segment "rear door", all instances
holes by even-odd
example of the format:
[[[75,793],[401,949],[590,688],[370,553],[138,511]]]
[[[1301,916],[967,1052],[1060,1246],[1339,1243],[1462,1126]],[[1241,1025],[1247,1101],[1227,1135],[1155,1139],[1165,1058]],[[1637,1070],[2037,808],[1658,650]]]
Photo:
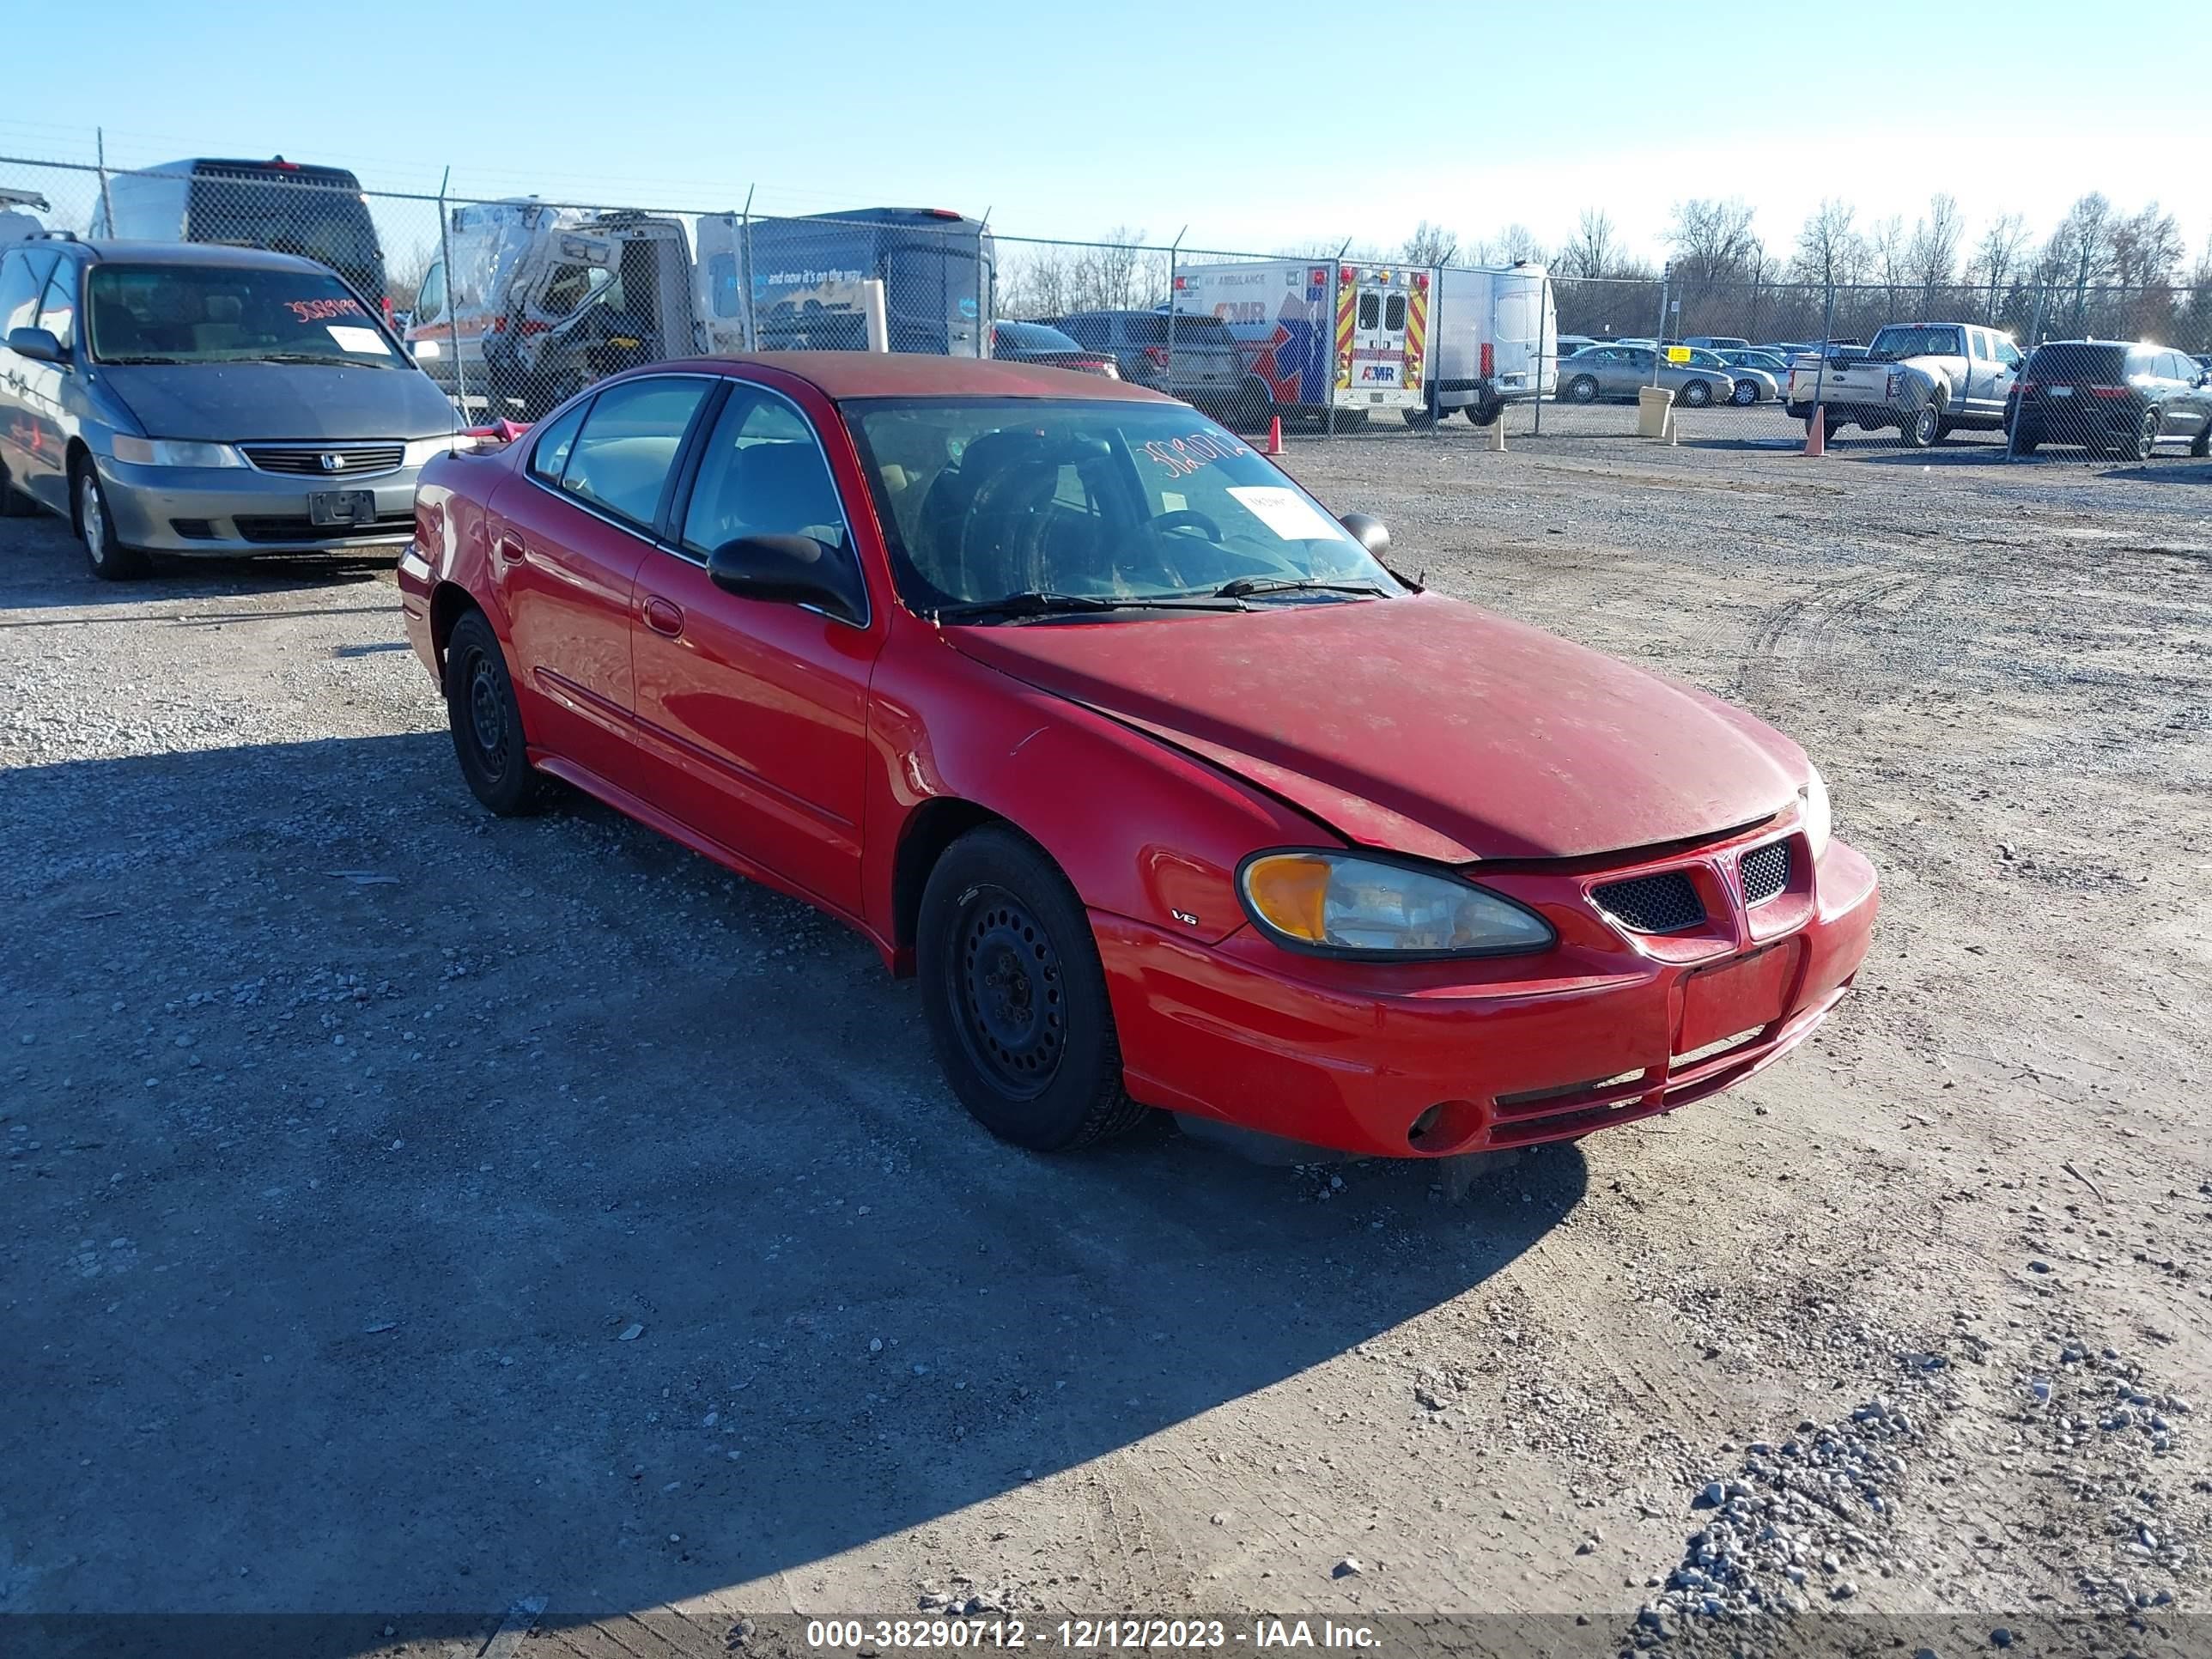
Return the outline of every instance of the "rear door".
[[[23,467],[10,466],[22,478],[32,495],[56,511],[68,511],[70,488],[66,463],[69,433],[64,403],[77,387],[73,384],[82,373],[77,292],[83,269],[82,262],[65,254],[56,259],[42,292],[35,325],[53,335],[64,351],[63,362],[44,362],[18,356],[19,404],[31,423],[31,444]]]
[[[48,249],[11,248],[0,259],[0,456],[11,477],[23,490],[46,500],[45,487],[33,482],[50,467],[44,451],[47,440],[31,403],[31,371],[41,366],[5,348],[5,340],[15,329],[35,327],[40,302],[58,256]]]
[[[1357,289],[1354,306],[1352,400],[1355,404],[1379,401],[1373,393],[1395,393],[1404,386],[1404,351],[1407,313],[1407,295],[1363,272]]]
[[[646,556],[632,624],[638,718],[653,795],[692,829],[763,870],[851,915],[860,910],[860,868],[868,680],[883,633],[871,612],[856,544],[817,433],[802,410],[779,392],[735,381],[702,444],[684,500],[671,509],[673,535]],[[807,536],[848,581],[850,601],[836,615],[794,605],[737,598],[714,586],[706,562],[715,547],[748,535]]]
[[[529,726],[540,743],[621,787],[635,788],[637,773],[630,621],[635,577],[653,543],[684,442],[714,381],[710,377],[668,375],[621,381],[538,428],[523,473],[511,476],[494,495],[486,520],[493,544],[492,586],[508,623],[511,665]]]

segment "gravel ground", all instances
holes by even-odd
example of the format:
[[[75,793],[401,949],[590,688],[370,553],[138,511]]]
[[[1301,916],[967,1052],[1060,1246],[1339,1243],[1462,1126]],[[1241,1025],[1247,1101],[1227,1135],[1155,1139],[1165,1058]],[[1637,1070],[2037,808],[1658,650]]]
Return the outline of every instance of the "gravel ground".
[[[1503,1613],[1459,1633],[1464,1651],[1614,1650],[1755,1626],[1884,1650],[1917,1620],[1956,1652],[2092,1613],[2122,1645],[2182,1641],[2207,1602],[2212,1462],[2193,1403],[2212,1396],[2212,1139],[2203,1125],[2212,860],[2212,466],[2001,465],[1987,441],[1907,455],[1863,440],[1802,460],[1774,411],[1711,411],[1674,448],[1608,436],[1622,410],[1552,410],[1496,454],[1470,428],[1295,442],[1287,465],[1335,507],[1378,511],[1430,583],[1742,701],[1805,742],[1830,777],[1840,830],[1881,866],[1886,912],[1858,995],[1796,1057],[1725,1097],[1483,1173],[1455,1203],[1425,1166],[1258,1167],[1160,1127],[1096,1156],[1044,1161],[992,1142],[937,1080],[912,985],[889,983],[857,938],[586,803],[514,823],[488,819],[459,781],[429,682],[402,646],[389,571],[311,562],[168,570],[142,586],[97,586],[55,523],[0,524],[1,1075],[0,1612],[329,1613],[327,1652],[721,1652],[738,1613]]]

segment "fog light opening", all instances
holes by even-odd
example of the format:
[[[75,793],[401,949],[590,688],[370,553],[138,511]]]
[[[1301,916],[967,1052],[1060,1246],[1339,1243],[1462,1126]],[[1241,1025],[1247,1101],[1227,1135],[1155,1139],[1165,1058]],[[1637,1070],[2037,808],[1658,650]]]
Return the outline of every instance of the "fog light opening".
[[[1468,1100],[1450,1100],[1434,1103],[1423,1110],[1412,1121],[1407,1132],[1407,1145],[1413,1152],[1427,1155],[1443,1155],[1461,1151],[1481,1138],[1487,1129],[1487,1115],[1481,1105]]]

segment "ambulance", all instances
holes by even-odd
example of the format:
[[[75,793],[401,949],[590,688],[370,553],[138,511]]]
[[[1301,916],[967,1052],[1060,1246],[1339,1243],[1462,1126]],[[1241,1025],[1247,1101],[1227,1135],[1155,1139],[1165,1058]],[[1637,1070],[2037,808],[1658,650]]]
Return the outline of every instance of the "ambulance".
[[[1393,410],[1416,423],[1426,418],[1425,340],[1432,273],[1413,266],[1322,260],[1272,260],[1183,266],[1176,273],[1174,305],[1179,313],[1214,315],[1226,323],[1244,354],[1247,379],[1238,407],[1261,425],[1270,417],[1321,420],[1335,410],[1339,425],[1358,423],[1374,410]]]

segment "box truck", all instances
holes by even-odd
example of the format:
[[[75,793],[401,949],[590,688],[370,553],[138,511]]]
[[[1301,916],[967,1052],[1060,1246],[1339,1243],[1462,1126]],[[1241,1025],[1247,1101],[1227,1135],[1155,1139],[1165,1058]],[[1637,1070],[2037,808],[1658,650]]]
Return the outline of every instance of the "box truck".
[[[993,240],[984,224],[948,210],[876,208],[796,217],[747,218],[733,213],[703,216],[697,222],[697,242],[702,319],[709,350],[867,349],[868,283],[878,283],[890,350],[966,356],[988,356],[995,263]]]

